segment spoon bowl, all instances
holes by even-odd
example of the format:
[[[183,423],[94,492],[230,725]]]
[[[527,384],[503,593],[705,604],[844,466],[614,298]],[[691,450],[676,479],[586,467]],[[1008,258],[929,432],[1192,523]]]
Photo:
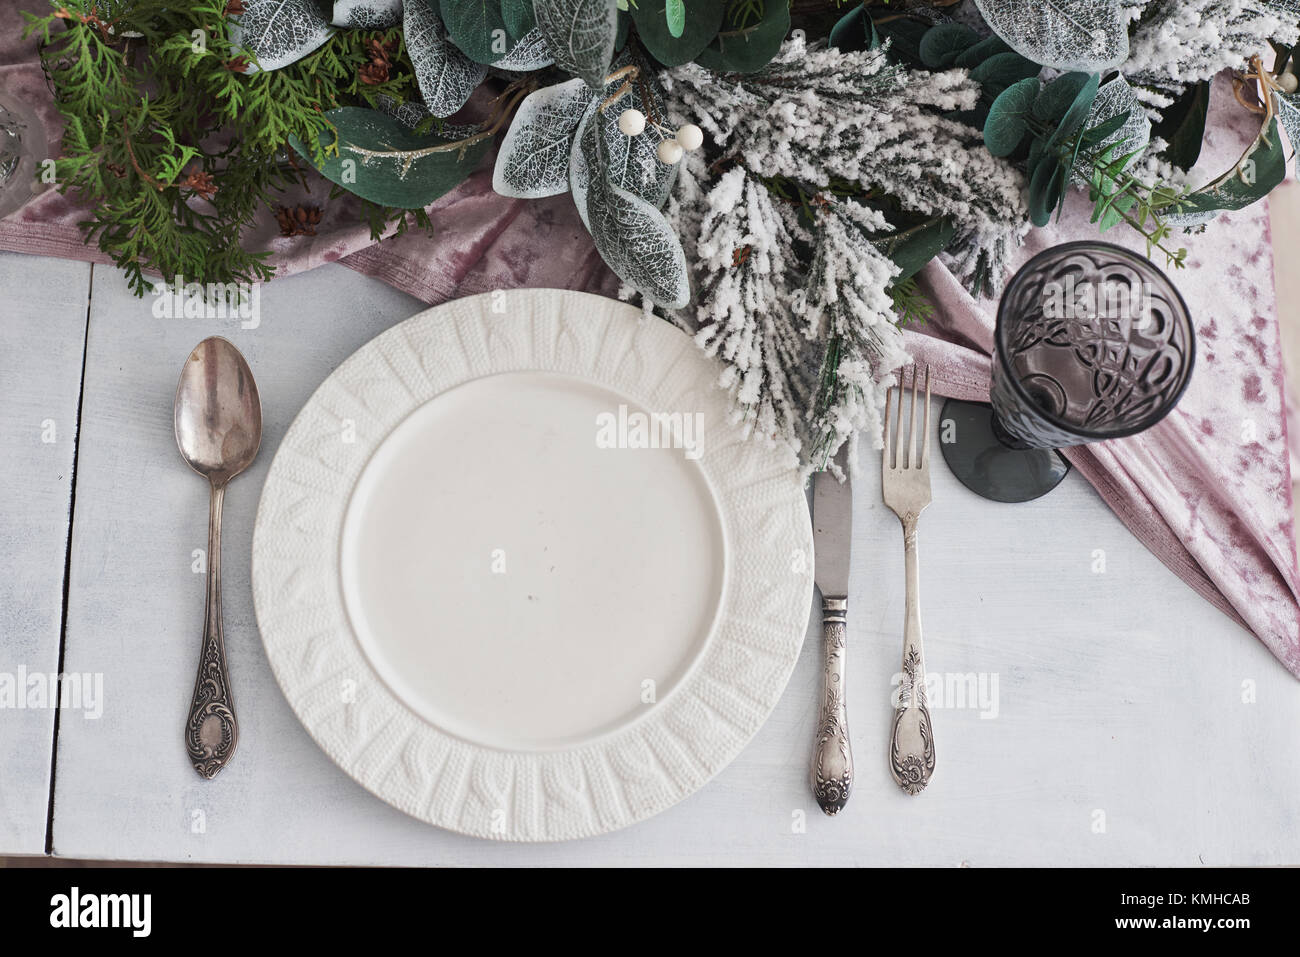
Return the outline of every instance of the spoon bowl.
[[[204,340],[189,354],[178,383],[174,408],[174,425],[176,440],[183,458],[194,470],[207,477],[215,484],[224,484],[251,464],[260,446],[262,423],[260,396],[249,366],[240,352],[225,338],[211,337]]]

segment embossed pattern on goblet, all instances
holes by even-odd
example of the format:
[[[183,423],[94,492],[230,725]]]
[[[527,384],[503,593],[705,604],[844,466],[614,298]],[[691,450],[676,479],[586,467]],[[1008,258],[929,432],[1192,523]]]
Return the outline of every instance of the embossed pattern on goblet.
[[[1107,242],[1078,242],[1056,247],[1034,257],[1013,277],[999,305],[991,393],[998,428],[1015,448],[1058,448],[1135,434],[1155,424],[1174,407],[1189,381],[1194,362],[1194,333],[1185,303],[1165,274],[1143,256]]]

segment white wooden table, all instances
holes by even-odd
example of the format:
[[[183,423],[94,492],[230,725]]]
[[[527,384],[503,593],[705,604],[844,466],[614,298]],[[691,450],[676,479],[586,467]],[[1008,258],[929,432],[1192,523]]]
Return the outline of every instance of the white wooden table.
[[[1038,502],[1008,507],[977,499],[939,466],[921,534],[927,665],[987,697],[934,709],[939,767],[929,791],[909,799],[891,783],[885,761],[890,685],[901,649],[902,553],[897,521],[882,507],[873,469],[856,487],[848,693],[859,784],[846,811],[833,820],[819,814],[806,783],[819,674],[819,627],[810,614],[810,638],[777,711],[736,761],[702,791],[649,822],[602,838],[560,845],[523,846],[481,842],[430,828],[390,808],[351,781],[308,739],[274,682],[255,627],[248,574],[252,522],[262,480],[290,420],[327,373],[371,336],[423,308],[415,300],[338,266],[274,282],[262,290],[260,327],[243,330],[237,320],[156,319],[113,269],[95,268],[88,316],[89,267],[0,253],[0,458],[0,671],[103,675],[102,716],[66,708],[57,720],[52,709],[0,709],[0,853],[40,854],[49,846],[59,856],[132,860],[379,864],[1198,865],[1299,863],[1300,687],[1258,642],[1193,593],[1138,543],[1077,474]],[[180,738],[196,662],[204,589],[194,550],[206,548],[206,485],[179,460],[172,435],[171,404],[178,370],[192,346],[211,333],[230,337],[247,356],[258,378],[265,414],[264,446],[253,469],[232,484],[225,508],[225,625],[242,738],[236,759],[212,782],[201,781],[189,766]],[[54,442],[39,441],[46,419],[58,426]],[[75,508],[67,541],[75,453]]]

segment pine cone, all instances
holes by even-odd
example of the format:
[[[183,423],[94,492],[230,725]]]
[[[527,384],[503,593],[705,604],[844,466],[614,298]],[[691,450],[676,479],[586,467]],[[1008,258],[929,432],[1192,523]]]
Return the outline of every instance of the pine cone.
[[[368,85],[378,85],[388,81],[390,74],[389,63],[381,60],[373,60],[359,68],[358,75],[362,83]]]
[[[210,201],[214,198],[217,188],[211,173],[199,169],[195,169],[189,173],[180,185],[191,189],[197,194]]]
[[[316,232],[315,227],[321,222],[321,209],[315,206],[298,205],[291,209],[283,206],[276,206],[274,212],[283,238],[304,235],[315,236]]]

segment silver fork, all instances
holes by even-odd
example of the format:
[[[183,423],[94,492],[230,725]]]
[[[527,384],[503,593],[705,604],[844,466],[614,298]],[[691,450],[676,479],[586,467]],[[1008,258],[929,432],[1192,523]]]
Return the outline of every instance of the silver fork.
[[[934,770],[935,754],[932,727],[925,694],[925,672],[919,604],[919,557],[916,532],[920,514],[931,501],[930,475],[930,382],[928,365],[925,370],[924,418],[919,441],[917,432],[918,376],[915,366],[911,367],[911,404],[905,433],[903,408],[907,403],[906,369],[899,374],[896,421],[892,421],[895,402],[895,389],[887,390],[882,463],[882,490],[884,503],[897,515],[902,526],[905,546],[906,606],[902,671],[898,703],[892,726],[889,756],[892,777],[909,794],[917,794],[926,787]]]

